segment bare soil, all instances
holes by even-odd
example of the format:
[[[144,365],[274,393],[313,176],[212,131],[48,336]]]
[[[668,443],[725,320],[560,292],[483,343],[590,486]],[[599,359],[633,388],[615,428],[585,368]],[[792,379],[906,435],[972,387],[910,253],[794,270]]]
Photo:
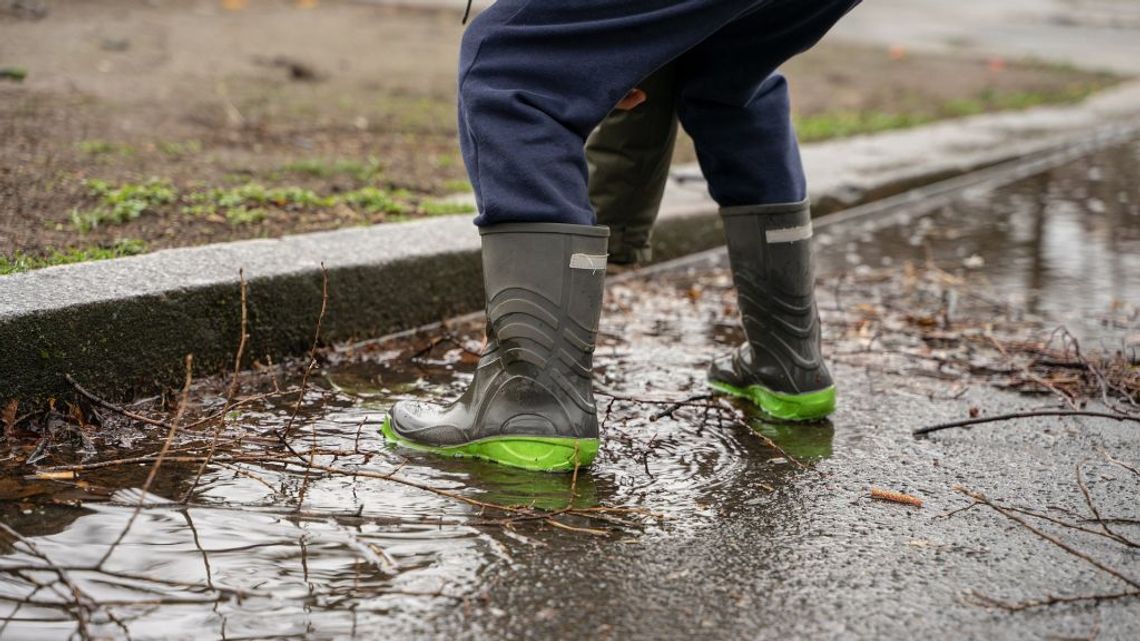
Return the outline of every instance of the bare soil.
[[[17,255],[44,256],[66,248],[108,246],[123,238],[142,240],[147,250],[384,222],[392,216],[341,204],[328,207],[268,206],[263,219],[239,221],[216,215],[187,215],[178,204],[156,206],[134,220],[79,232],[71,215],[98,206],[98,198],[84,182],[96,178],[114,185],[164,179],[183,192],[256,183],[268,186],[300,186],[325,197],[366,186],[406,191],[410,199],[437,197],[456,191],[466,179],[455,141],[455,65],[462,28],[457,11],[404,9],[340,0],[312,3],[277,0],[243,3],[208,0],[94,0],[36,2],[47,9],[45,15],[17,9],[22,3],[0,3],[0,68],[27,70],[24,81],[0,80],[0,259]],[[926,56],[828,42],[788,65],[798,115],[856,112],[909,113],[995,92],[1075,96],[1113,81],[1107,76],[1026,61],[993,61]],[[678,159],[692,159],[691,147],[682,144]]]

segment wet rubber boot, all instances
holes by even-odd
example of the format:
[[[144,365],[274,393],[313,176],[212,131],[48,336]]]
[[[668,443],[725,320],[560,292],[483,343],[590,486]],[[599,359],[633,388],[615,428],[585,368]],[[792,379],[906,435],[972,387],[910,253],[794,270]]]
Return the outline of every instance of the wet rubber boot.
[[[748,399],[769,415],[783,420],[815,420],[829,415],[835,408],[835,390],[831,376],[822,357],[819,319],[814,297],[814,279],[811,250],[811,221],[807,200],[795,203],[721,208],[730,261],[747,341],[732,353],[714,360],[709,371],[709,383],[714,389]]]
[[[667,183],[678,130],[674,65],[667,65],[637,84],[648,96],[644,103],[629,111],[613,110],[588,137],[585,150],[589,171],[589,198],[596,212],[598,224],[610,227],[609,262],[612,269],[615,265],[630,266],[649,263],[652,259],[651,234]]]
[[[598,450],[598,419],[592,391],[592,358],[602,301],[608,231],[605,227],[550,223],[510,223],[481,228],[487,323],[487,345],[469,387],[459,399],[446,405],[417,401],[400,401],[391,408],[382,429],[388,439],[408,446],[449,456],[478,458],[528,470],[568,471],[591,464]]]

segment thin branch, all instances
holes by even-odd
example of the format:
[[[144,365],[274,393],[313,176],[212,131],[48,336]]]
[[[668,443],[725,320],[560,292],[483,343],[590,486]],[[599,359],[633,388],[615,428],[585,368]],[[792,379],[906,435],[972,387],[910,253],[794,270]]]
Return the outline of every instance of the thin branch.
[[[167,422],[155,419],[139,414],[132,412],[121,406],[114,404],[99,397],[80,385],[70,373],[66,373],[64,376],[67,381],[78,393],[97,405],[137,421],[160,427],[170,427]]]
[[[238,345],[235,355],[232,379],[227,394],[226,407],[230,404],[236,396],[239,386],[242,360],[248,337],[248,318],[247,285],[244,275],[243,267],[239,272],[240,294],[240,336]]]
[[[1101,452],[1105,459],[1109,462],[1131,472],[1133,474],[1140,477],[1140,470],[1133,466],[1125,463],[1115,458],[1105,450],[1102,449]]]
[[[198,531],[190,514],[190,510],[182,510],[182,514],[191,532],[194,545],[202,557],[205,572],[206,584],[211,590],[215,589],[213,583],[213,573],[208,554],[202,546]]]
[[[1140,547],[1139,545],[1124,537],[1114,534],[1108,534],[1101,530],[1086,527],[1058,519],[1045,514],[1021,507],[1002,505],[1005,509],[1047,521],[1059,526],[1112,540],[1130,547]],[[974,507],[979,503],[974,503],[942,516],[948,516],[955,512]],[[1086,520],[1102,524],[1107,520],[1098,518]]]
[[[954,490],[995,510],[995,511],[1025,528],[1040,538],[1053,544],[1069,554],[1078,558],[1140,591],[1140,582],[1123,575],[1120,571],[1114,569],[1093,558],[1051,535],[1040,530],[1001,506],[994,503],[983,494],[957,485]]]
[[[978,593],[972,593],[971,596],[985,605],[996,607],[1011,612],[1016,612],[1030,609],[1062,604],[1069,604],[1089,602],[1099,603],[1104,601],[1140,597],[1140,590],[1131,590],[1112,593],[1104,593],[1070,596],[1057,596],[1051,595],[1038,599],[1034,599],[1018,602],[1008,602]]]
[[[1083,410],[1040,410],[1036,411],[1018,412],[990,416],[973,418],[943,423],[927,426],[912,431],[912,436],[920,436],[943,430],[970,426],[987,423],[1026,418],[1054,416],[1081,416],[1112,419],[1119,421],[1128,421],[1140,423],[1140,418],[1121,414]]]
[[[239,270],[240,294],[240,323],[239,330],[240,334],[238,346],[235,355],[233,373],[232,378],[221,413],[222,417],[213,430],[207,456],[197,469],[193,480],[183,496],[182,502],[186,503],[194,493],[215,452],[221,433],[225,426],[226,417],[231,410],[239,387],[242,360],[248,336],[248,319],[247,284],[244,278],[244,268]]]
[[[712,394],[698,394],[675,402],[671,404],[666,408],[655,414],[650,417],[650,422],[655,422],[660,419],[666,417],[672,418],[674,412],[683,407],[692,405],[696,401],[712,398]],[[710,407],[706,403],[704,407]]]
[[[1140,547],[1139,545],[1123,536],[1112,530],[1104,520],[1091,495],[1083,476],[1082,467],[1085,461],[1081,461],[1076,465],[1075,470],[1076,481],[1085,501],[1087,506],[1092,514],[1094,520],[1109,537],[1131,547]]]
[[[292,432],[293,426],[304,398],[310,374],[317,361],[317,348],[319,344],[322,327],[327,309],[328,299],[328,273],[323,261],[320,266],[322,271],[322,301],[312,344],[309,351],[310,359],[304,371],[297,399],[289,418],[283,430],[279,433],[282,443],[287,444]]]

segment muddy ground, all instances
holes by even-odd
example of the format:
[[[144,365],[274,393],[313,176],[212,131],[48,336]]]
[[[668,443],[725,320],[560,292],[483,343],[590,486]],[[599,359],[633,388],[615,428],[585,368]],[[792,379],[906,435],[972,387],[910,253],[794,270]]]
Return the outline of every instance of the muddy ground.
[[[0,79],[0,258],[19,270],[29,258],[50,257],[67,248],[116,247],[129,252],[374,223],[454,211],[433,199],[465,188],[465,177],[454,137],[454,67],[462,28],[457,11],[409,10],[352,1],[238,3],[203,0],[57,2],[0,2],[0,67],[27,73],[22,81]],[[1025,61],[912,55],[907,50],[849,46],[831,41],[787,65],[802,133],[817,139],[993,109],[1075,100],[1115,80],[1112,76]],[[174,191],[171,197],[146,196],[115,209],[130,194],[101,192],[92,179],[106,182],[109,189],[156,180]],[[311,191],[250,196],[241,190],[251,184]],[[682,143],[677,158],[692,160],[691,146]]]

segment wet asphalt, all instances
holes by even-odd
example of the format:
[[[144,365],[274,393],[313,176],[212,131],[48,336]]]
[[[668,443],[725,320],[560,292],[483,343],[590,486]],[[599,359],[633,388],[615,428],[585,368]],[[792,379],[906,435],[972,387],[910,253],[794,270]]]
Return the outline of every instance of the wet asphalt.
[[[1102,449],[1135,459],[1139,439],[1135,427],[1101,420],[1035,420],[984,426],[916,442],[908,433],[915,426],[962,417],[963,404],[972,403],[995,413],[1038,405],[1012,394],[975,389],[958,401],[934,401],[892,393],[888,383],[844,365],[836,369],[846,393],[832,431],[819,428],[813,445],[833,452],[810,471],[791,470],[759,456],[749,460],[727,486],[707,493],[708,518],[702,524],[640,537],[626,544],[557,537],[546,547],[516,553],[511,566],[486,577],[487,606],[443,618],[435,628],[440,634],[459,638],[768,639],[972,639],[1082,638],[1099,628],[1101,639],[1135,639],[1140,633],[1140,604],[1132,603],[1053,607],[1019,614],[983,608],[967,601],[973,592],[1012,601],[1059,595],[1119,591],[1124,585],[982,507],[947,518],[938,515],[970,503],[951,488],[959,484],[1014,504],[1041,509],[1052,505],[1085,512],[1074,477],[1075,465]],[[1137,479],[1107,465],[1089,464],[1102,513],[1137,515]],[[1140,570],[1136,551],[1082,535],[1079,548],[1136,577]],[[926,500],[922,509],[868,499],[872,485],[906,491]]]

